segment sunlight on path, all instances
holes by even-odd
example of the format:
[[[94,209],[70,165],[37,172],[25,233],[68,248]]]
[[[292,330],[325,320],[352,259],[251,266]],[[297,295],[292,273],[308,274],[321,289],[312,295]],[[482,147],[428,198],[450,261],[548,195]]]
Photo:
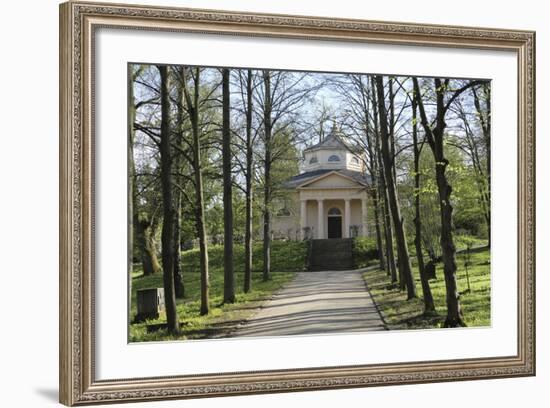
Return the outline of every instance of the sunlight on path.
[[[323,333],[343,333],[379,330],[386,330],[370,295],[367,291],[361,274],[364,270],[344,271],[300,272],[292,282],[279,292],[255,315],[233,333],[230,337],[253,336],[269,336]]]

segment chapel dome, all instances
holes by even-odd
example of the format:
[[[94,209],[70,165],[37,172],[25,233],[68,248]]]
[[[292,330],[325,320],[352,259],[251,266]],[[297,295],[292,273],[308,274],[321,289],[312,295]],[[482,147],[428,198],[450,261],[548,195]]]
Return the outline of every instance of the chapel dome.
[[[306,172],[315,170],[346,169],[354,171],[362,171],[361,154],[347,145],[343,140],[343,134],[334,122],[330,132],[326,137],[320,136],[319,142],[303,150],[304,160],[304,171]]]

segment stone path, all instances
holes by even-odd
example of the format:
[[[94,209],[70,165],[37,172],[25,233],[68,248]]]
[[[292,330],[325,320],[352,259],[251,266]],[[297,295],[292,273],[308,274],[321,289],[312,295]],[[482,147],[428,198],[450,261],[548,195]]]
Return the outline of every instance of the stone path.
[[[293,281],[281,290],[252,317],[240,327],[232,333],[230,337],[253,336],[270,336],[360,332],[378,330],[386,330],[373,301],[365,286],[362,276],[363,270],[339,271],[299,272]]]

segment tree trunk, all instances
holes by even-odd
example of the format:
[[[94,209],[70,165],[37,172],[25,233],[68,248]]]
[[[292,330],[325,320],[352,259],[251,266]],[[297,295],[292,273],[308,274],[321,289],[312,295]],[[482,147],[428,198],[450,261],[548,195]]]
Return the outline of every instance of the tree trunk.
[[[414,168],[414,183],[415,205],[415,216],[414,220],[415,230],[415,246],[417,259],[423,294],[424,308],[424,313],[430,313],[435,312],[435,308],[432,294],[428,278],[426,274],[422,250],[422,228],[420,210],[420,178],[419,169],[420,151],[418,146],[417,125],[417,108],[415,99],[413,97],[412,102],[412,114],[413,128],[412,132],[413,140]]]
[[[182,272],[181,265],[181,221],[182,201],[182,197],[181,192],[177,191],[176,196],[175,204],[174,225],[174,278],[175,292],[176,298],[180,299],[184,298],[185,294]]]
[[[390,150],[393,178],[395,180],[397,180],[397,174],[395,160],[396,155],[395,144],[395,94],[393,90],[393,78],[389,76],[388,83],[389,91],[388,95],[389,101],[389,108],[388,120],[389,130]]]
[[[175,291],[174,286],[173,266],[174,256],[173,252],[174,246],[174,233],[173,228],[174,222],[173,218],[174,214],[172,188],[172,159],[171,148],[169,92],[169,84],[168,71],[166,66],[158,66],[161,79],[161,133],[160,152],[161,176],[163,207],[162,247],[163,279],[165,296],[165,303],[167,319],[167,328],[169,332],[174,333],[179,332],[179,324],[177,316]]]
[[[389,108],[389,112],[386,112],[389,136],[388,135],[390,150],[389,154],[390,158],[392,177],[393,181],[397,180],[395,160],[395,142],[394,131],[395,127],[394,116],[395,112],[394,103],[393,80],[390,76],[388,79],[388,90]],[[407,286],[402,266],[399,266],[398,270],[399,274],[399,287],[401,291],[405,290]],[[388,209],[390,209],[389,200],[389,191],[387,191],[388,196]],[[386,178],[386,186],[388,186],[388,181]],[[396,188],[396,194],[398,198],[397,186]],[[384,167],[384,163],[382,163],[382,170]],[[399,256],[397,261],[399,264]],[[389,213],[392,210],[388,210]]]
[[[234,270],[233,261],[233,219],[232,196],[231,136],[230,121],[230,69],[222,69],[222,151],[223,173],[223,197],[224,221],[224,303],[235,303],[235,298]]]
[[[181,228],[182,198],[182,192],[178,188],[176,195],[174,225],[174,281],[176,298],[181,299],[185,297],[185,289],[182,272],[181,247]],[[183,78],[183,67],[178,67],[180,80],[177,82],[177,131],[175,132],[178,137],[177,144],[182,148],[184,143],[183,139],[184,113],[184,101],[182,80]],[[177,182],[181,184],[179,174],[183,172],[183,161],[181,156],[181,152],[175,157],[175,170]]]
[[[129,178],[128,191],[128,216],[127,220],[128,226],[128,239],[127,243],[128,247],[128,297],[127,301],[128,313],[128,321],[132,320],[130,316],[132,300],[132,283],[134,248],[135,237],[134,236],[135,223],[137,218],[135,209],[136,205],[136,188],[134,154],[135,131],[134,126],[136,109],[135,105],[134,90],[134,84],[135,78],[132,64],[128,64],[128,115],[127,119],[128,139],[128,174]]]
[[[446,327],[456,327],[465,326],[460,305],[456,273],[457,268],[455,258],[456,251],[453,238],[452,212],[453,210],[450,198],[452,189],[447,180],[445,172],[449,163],[444,154],[444,132],[446,127],[445,118],[446,108],[445,110],[444,96],[447,86],[447,80],[444,87],[439,77],[434,79],[436,99],[436,109],[435,126],[428,122],[417,79],[413,77],[414,90],[421,116],[421,121],[430,147],[434,156],[436,177],[439,198],[441,225],[441,243],[446,289],[447,316],[444,325]]]
[[[374,145],[372,138],[369,131],[369,119],[370,115],[369,108],[369,101],[370,101],[366,95],[369,91],[363,85],[362,79],[361,81],[362,94],[365,101],[364,116],[366,139],[366,143],[365,145],[370,162],[370,166],[368,166],[371,178],[373,181],[378,180],[378,166],[376,148],[373,149]],[[390,274],[390,269],[386,264],[386,259],[385,252],[382,240],[380,224],[379,191],[379,187],[375,186],[370,190],[373,202],[376,236],[379,262],[379,266],[381,270],[386,270],[389,276]],[[377,126],[375,126],[375,134],[377,131]]]
[[[378,194],[376,188],[374,188],[372,193],[373,201],[374,212],[375,224],[376,235],[377,245],[379,257],[379,263],[380,269],[385,270],[390,273],[389,268],[386,268],[386,261],[384,253],[384,248],[382,242],[380,227],[379,205]]]
[[[200,68],[195,68],[194,91],[193,101],[189,96],[188,103],[192,125],[193,141],[193,162],[196,192],[195,193],[196,201],[195,205],[197,234],[199,238],[200,264],[201,286],[200,290],[201,294],[201,299],[200,314],[205,315],[209,313],[209,276],[208,253],[208,248],[205,219],[204,196],[204,191],[202,175],[201,148],[199,121],[200,72]]]
[[[400,206],[398,200],[395,182],[392,170],[392,163],[393,159],[390,155],[389,136],[386,109],[384,101],[384,90],[383,79],[380,75],[375,77],[378,99],[378,109],[380,125],[381,148],[384,171],[388,193],[390,207],[390,211],[393,221],[395,231],[398,254],[398,263],[400,272],[404,278],[407,289],[407,299],[411,299],[416,297],[416,290],[412,272],[406,238],[404,222],[400,212]]]
[[[445,322],[445,327],[450,327],[465,326],[462,315],[459,299],[458,287],[456,279],[456,272],[457,268],[455,258],[456,249],[454,243],[452,231],[452,213],[453,209],[450,198],[452,189],[447,180],[445,172],[448,162],[443,154],[443,143],[436,142],[438,153],[436,157],[436,162],[440,164],[436,166],[436,177],[440,201],[441,225],[441,242],[444,266],[444,271],[446,286],[447,308],[447,318]],[[442,140],[442,135],[440,136],[434,132],[435,140],[439,139]]]
[[[491,103],[491,90],[490,85],[486,85],[486,89],[487,95],[486,94],[487,103],[486,101],[487,117],[486,124],[484,132],[485,137],[484,139],[486,148],[487,164],[486,175],[487,173],[487,218],[486,218],[488,230],[488,243],[489,249],[491,246],[491,124],[492,120]]]
[[[247,100],[246,123],[246,190],[245,197],[246,205],[245,240],[245,249],[244,292],[247,293],[251,290],[253,253],[252,243],[253,211],[252,206],[253,186],[252,182],[253,176],[253,157],[252,134],[253,95],[252,94],[252,71],[248,69],[247,78]]]
[[[396,154],[395,145],[395,139],[394,135],[395,125],[394,118],[395,114],[394,101],[393,80],[392,77],[388,77],[388,88],[389,110],[386,114],[388,126],[389,138],[391,171],[392,171],[392,178],[396,184],[397,176],[395,161]],[[398,268],[399,274],[399,287],[401,291],[405,290],[407,286],[403,268],[401,266]],[[395,188],[397,197],[398,197],[397,186]],[[388,204],[389,202],[389,190],[388,192]],[[388,185],[386,179],[386,187]],[[391,208],[389,204],[387,208]],[[399,264],[399,256],[397,261]]]
[[[162,270],[162,268],[157,256],[157,246],[155,237],[158,226],[154,220],[141,217],[140,218],[137,225],[138,229],[137,233],[138,239],[141,245],[143,271],[145,276],[147,276],[158,273]]]
[[[386,186],[384,174],[382,172],[382,166],[379,166],[379,170],[380,174],[379,179],[379,188],[381,193],[384,194],[382,210],[383,214],[383,224],[386,247],[386,254],[392,285],[398,282],[397,270],[394,250],[393,245],[393,233],[391,223],[391,219],[389,211],[389,204],[388,191]]]
[[[264,224],[263,233],[264,237],[263,246],[263,280],[268,281],[271,277],[270,263],[271,247],[271,193],[271,166],[272,158],[271,151],[272,125],[271,78],[270,71],[264,71],[264,128],[265,146],[264,169]]]
[[[397,282],[397,274],[394,250],[393,247],[393,237],[388,207],[388,197],[380,152],[380,138],[378,116],[377,99],[374,81],[371,80],[371,95],[373,102],[372,106],[373,112],[373,121],[375,132],[374,152],[373,157],[377,175],[377,180],[378,196],[381,197],[382,203],[381,209],[382,213],[382,221],[385,243],[387,270],[391,279],[391,283],[394,284]]]
[[[491,90],[490,85],[484,84],[482,88],[486,105],[485,112],[481,106],[480,99],[474,87],[473,89],[474,103],[480,122],[483,135],[483,139],[486,151],[486,170],[487,186],[484,199],[485,198],[486,203],[485,210],[485,216],[488,232],[488,246],[491,247]]]

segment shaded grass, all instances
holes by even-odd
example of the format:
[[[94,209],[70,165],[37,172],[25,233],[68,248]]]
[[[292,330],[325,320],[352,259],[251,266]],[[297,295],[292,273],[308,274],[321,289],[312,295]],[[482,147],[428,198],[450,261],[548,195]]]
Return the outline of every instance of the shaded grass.
[[[376,239],[375,237],[357,237],[353,239],[353,251],[354,263],[356,268],[364,268],[379,263],[379,256]],[[457,251],[462,251],[467,249],[468,245],[472,248],[486,246],[488,242],[487,239],[464,235],[454,235],[454,241]],[[414,260],[415,256],[415,248],[414,241],[410,241],[408,245],[410,257]],[[398,249],[394,248],[396,254]]]
[[[436,315],[426,316],[423,312],[422,293],[417,265],[413,262],[413,273],[416,279],[418,298],[406,301],[406,292],[401,292],[397,287],[392,287],[385,271],[379,270],[366,271],[363,276],[390,329],[416,329],[437,328],[442,326],[446,316],[445,286],[442,263],[437,265],[437,279],[429,281],[431,288],[436,308]],[[466,253],[457,254],[457,281],[461,296],[460,300],[466,324],[470,327],[490,326],[491,322],[490,255],[489,249],[484,249],[470,254],[470,263],[468,269],[470,284],[470,292],[466,292],[468,288],[465,263]]]
[[[177,336],[168,334],[164,329],[149,333],[146,326],[166,323],[166,317],[164,313],[157,319],[130,324],[130,342],[222,337],[231,331],[240,323],[250,317],[263,302],[271,297],[273,293],[294,277],[294,272],[306,269],[306,246],[305,242],[283,241],[274,241],[272,245],[272,279],[266,282],[262,282],[262,242],[255,244],[253,250],[253,265],[252,290],[248,293],[243,293],[244,273],[244,246],[235,244],[234,253],[236,300],[234,304],[223,305],[223,245],[209,246],[210,312],[208,316],[200,316],[200,261],[198,248],[182,252],[182,272],[186,298],[177,300],[177,310],[182,332]],[[145,277],[137,264],[132,281],[132,293],[131,314],[132,320],[137,313],[136,293],[139,289],[163,287],[162,273]]]

